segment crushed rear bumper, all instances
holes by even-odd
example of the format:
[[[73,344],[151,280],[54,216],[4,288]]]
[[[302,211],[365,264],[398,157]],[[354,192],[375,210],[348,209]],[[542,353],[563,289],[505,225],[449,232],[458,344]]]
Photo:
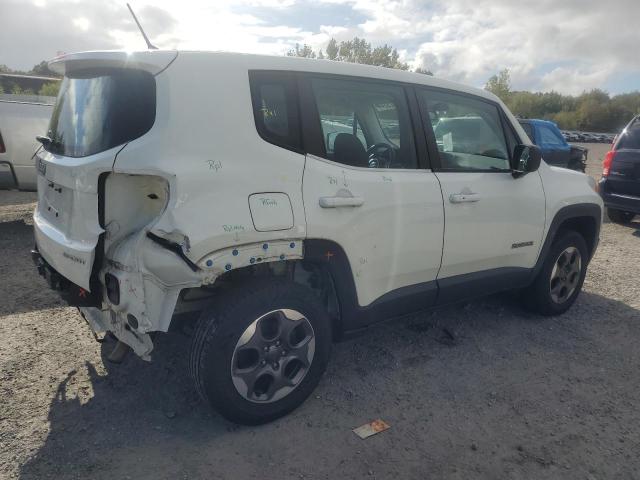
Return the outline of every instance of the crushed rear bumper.
[[[31,252],[31,256],[39,274],[46,280],[50,288],[58,292],[61,297],[71,306],[84,307],[95,307],[100,308],[102,305],[102,294],[101,289],[93,288],[91,292],[75,284],[55,270],[41,255],[36,245]]]

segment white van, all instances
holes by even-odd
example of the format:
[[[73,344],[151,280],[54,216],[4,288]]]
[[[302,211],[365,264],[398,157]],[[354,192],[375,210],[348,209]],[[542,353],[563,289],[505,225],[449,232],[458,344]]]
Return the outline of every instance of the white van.
[[[177,313],[200,312],[191,350],[191,370],[200,394],[226,417],[241,423],[260,423],[282,416],[303,402],[316,386],[326,366],[332,341],[376,322],[440,305],[508,289],[521,289],[527,305],[547,316],[562,313],[575,301],[598,242],[603,206],[590,178],[581,173],[547,166],[512,114],[493,94],[420,74],[354,64],[295,58],[200,52],[81,52],[56,58],[49,67],[65,75],[44,146],[37,158],[39,201],[34,217],[36,242],[34,260],[52,287],[80,309],[95,331],[109,331],[147,360],[153,347],[150,332],[166,332],[183,318]]]

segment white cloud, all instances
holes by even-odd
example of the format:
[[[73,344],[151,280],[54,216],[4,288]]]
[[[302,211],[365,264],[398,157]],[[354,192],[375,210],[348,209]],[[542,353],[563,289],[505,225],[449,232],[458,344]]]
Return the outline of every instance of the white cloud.
[[[640,0],[620,0],[605,2],[598,0],[541,0],[525,2],[509,0],[221,0],[214,1],[134,0],[133,7],[153,43],[165,48],[173,48],[283,54],[296,43],[308,43],[315,48],[324,47],[332,36],[340,41],[359,35],[375,45],[385,43],[396,46],[403,59],[414,66],[431,69],[436,75],[480,86],[493,74],[504,68],[510,68],[514,89],[554,89],[570,93],[605,85],[615,75],[638,75],[640,84],[640,57],[637,53],[637,21],[640,16]],[[3,4],[0,19],[0,45],[11,45],[3,50],[0,62],[18,68],[28,68],[42,59],[53,57],[56,52],[104,48],[143,48],[144,44],[122,0],[81,1],[73,0],[0,0]],[[318,25],[306,14],[311,6],[336,12],[335,17],[318,19]],[[274,15],[260,15],[266,9]]]
[[[87,18],[83,17],[78,17],[74,19],[73,20],[73,24],[78,28],[81,30],[86,32],[89,28],[91,24],[91,23]]]

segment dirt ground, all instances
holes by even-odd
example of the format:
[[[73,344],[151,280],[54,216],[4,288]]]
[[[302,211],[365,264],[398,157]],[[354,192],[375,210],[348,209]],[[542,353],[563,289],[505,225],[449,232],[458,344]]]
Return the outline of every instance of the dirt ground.
[[[640,268],[640,223],[624,226],[604,224],[599,249],[590,267],[583,293],[570,311],[560,318],[545,318],[524,312],[513,295],[503,294],[374,327],[361,336],[335,345],[331,364],[317,391],[303,406],[285,418],[262,427],[241,427],[228,423],[201,403],[188,378],[186,356],[190,338],[180,333],[159,335],[151,364],[130,355],[121,366],[109,364],[105,358],[113,344],[97,344],[76,310],[64,306],[36,275],[28,254],[33,242],[29,220],[33,195],[0,191],[0,478],[54,479],[276,479],[394,478],[409,479],[640,479],[640,410],[637,403],[640,380],[640,287],[636,279]],[[387,421],[391,429],[362,441],[350,430],[377,417]],[[589,156],[595,164],[600,152]]]

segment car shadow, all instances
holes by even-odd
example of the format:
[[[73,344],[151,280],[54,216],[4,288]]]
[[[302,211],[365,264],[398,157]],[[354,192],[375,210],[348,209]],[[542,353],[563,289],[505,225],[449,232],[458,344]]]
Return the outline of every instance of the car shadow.
[[[58,386],[48,411],[49,433],[41,447],[20,467],[20,479],[65,478],[301,478],[312,473],[322,478],[359,477],[374,467],[384,477],[385,468],[406,464],[407,472],[445,472],[448,464],[467,466],[470,479],[485,470],[498,472],[508,464],[517,469],[528,462],[561,462],[565,451],[549,437],[563,432],[562,418],[548,412],[582,401],[585,411],[600,411],[602,398],[607,396],[610,409],[630,408],[633,392],[620,391],[615,374],[631,383],[639,377],[633,361],[612,376],[600,367],[613,363],[640,335],[640,312],[626,304],[584,291],[570,311],[559,318],[542,317],[522,310],[515,295],[505,294],[423,313],[373,327],[358,337],[335,344],[328,371],[318,388],[303,406],[284,418],[260,427],[237,426],[224,420],[201,402],[188,377],[189,336],[179,333],[157,335],[151,364],[129,354],[121,365],[112,365],[106,359],[114,343],[102,343],[102,364],[88,363],[70,370]],[[380,416],[396,428],[364,443],[351,434],[350,429]],[[585,426],[585,432],[576,427],[585,455],[597,445],[618,444],[618,429],[600,431],[596,439]],[[474,435],[495,442],[493,456],[474,457],[467,440]],[[74,377],[86,378],[91,395],[81,398]],[[529,443],[523,447],[509,444],[522,430]],[[497,418],[487,426],[484,422],[493,414],[490,408],[499,408]],[[595,388],[607,389],[607,395],[592,393]],[[379,465],[378,457],[384,457],[386,465]]]
[[[5,222],[0,222],[0,264],[0,277],[11,281],[4,281],[0,294],[0,316],[28,312],[66,305],[54,292],[50,290],[44,279],[39,276],[30,256],[30,252],[34,244],[33,227],[20,220]]]

